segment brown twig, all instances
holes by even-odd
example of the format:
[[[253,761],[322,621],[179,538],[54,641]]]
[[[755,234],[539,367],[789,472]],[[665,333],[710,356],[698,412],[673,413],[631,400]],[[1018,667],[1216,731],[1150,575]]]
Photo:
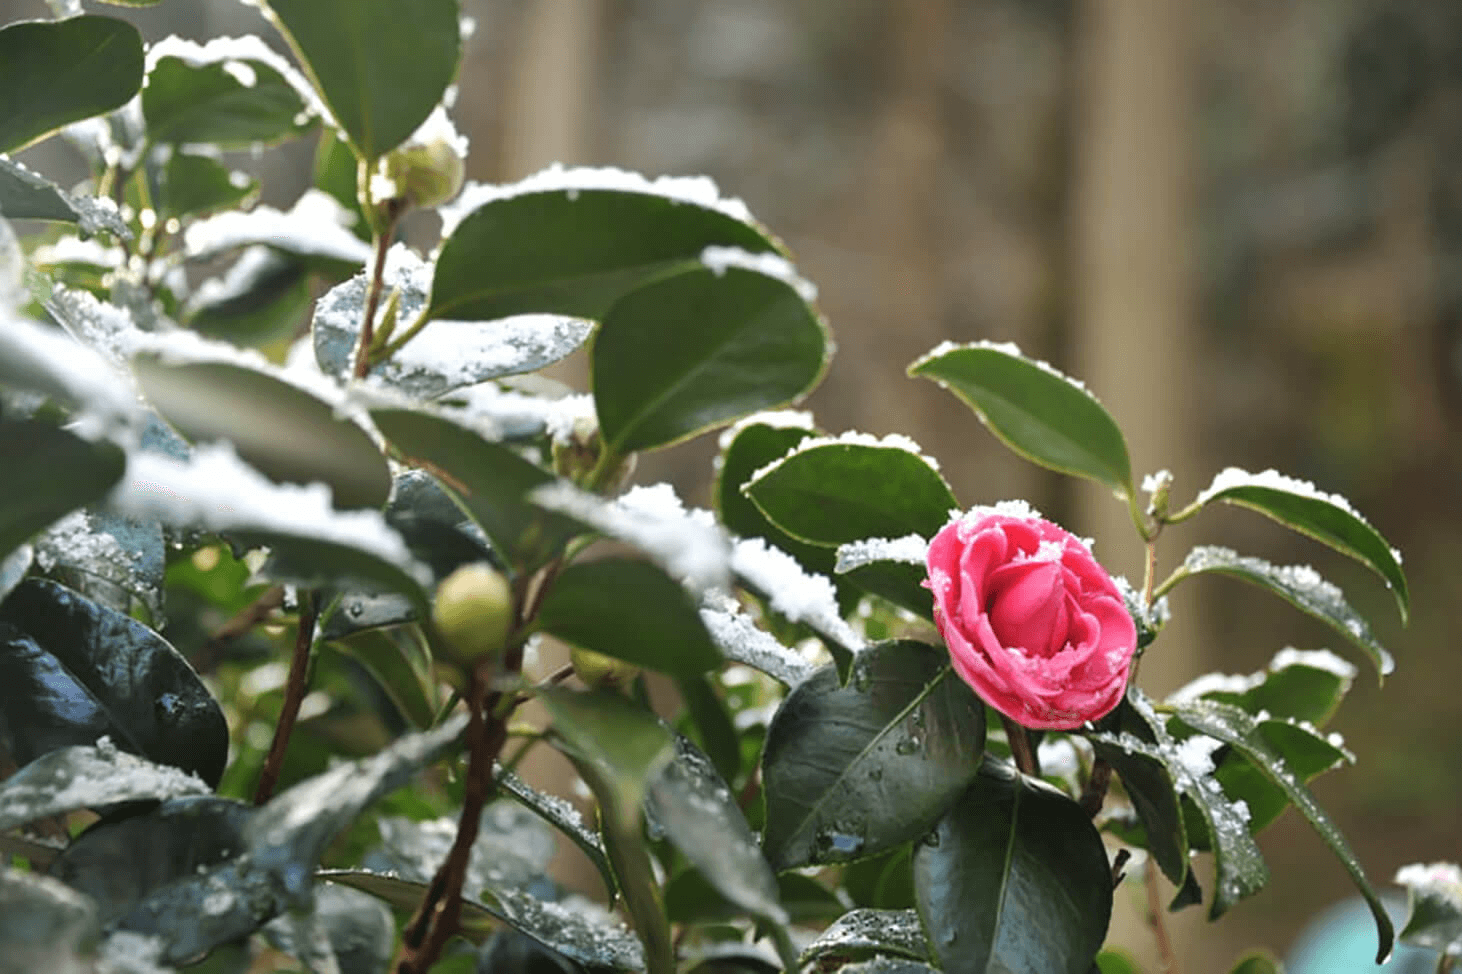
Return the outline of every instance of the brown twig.
[[[1038,758],[1031,744],[1026,728],[1005,715],[1000,714],[1017,768],[1024,774],[1037,776],[1041,774]]]
[[[390,200],[385,203],[386,210],[384,224],[375,241],[374,263],[371,282],[368,291],[352,375],[357,379],[364,379],[369,372],[374,341],[374,320],[384,289],[384,271],[386,256],[395,233],[396,224],[405,208],[401,200]]]
[[[282,768],[285,751],[307,689],[307,676],[317,617],[316,594],[311,590],[302,593],[296,641],[287,680],[283,705],[276,726],[272,743],[259,777],[254,798],[255,805],[264,805],[272,795]]]
[[[1112,767],[1105,759],[1098,757],[1093,764],[1079,801],[1082,810],[1091,818],[1095,818],[1102,808],[1112,775]]]
[[[1159,898],[1158,870],[1156,860],[1149,854],[1146,861],[1144,876],[1147,896],[1147,920],[1153,931],[1160,963],[1163,974],[1180,974],[1172,942],[1166,927],[1162,905]]]
[[[219,627],[208,640],[193,656],[192,662],[199,671],[208,672],[217,663],[217,659],[230,644],[250,632],[253,628],[267,620],[271,614],[284,603],[284,586],[274,585],[265,590],[252,602]]]

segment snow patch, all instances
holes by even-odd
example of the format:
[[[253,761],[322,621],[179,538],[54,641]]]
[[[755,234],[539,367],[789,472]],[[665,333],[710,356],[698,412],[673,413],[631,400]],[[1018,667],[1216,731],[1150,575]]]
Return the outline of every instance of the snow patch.
[[[971,343],[958,343],[951,341],[942,342],[910,366],[910,372],[916,371],[922,365],[956,351],[971,349],[989,350],[1020,359],[1069,384],[1090,396],[1092,395],[1083,382],[1068,376],[1047,362],[1024,354],[1016,343],[982,340]]]
[[[340,127],[314,88],[290,62],[267,46],[259,36],[251,34],[235,37],[216,37],[203,44],[173,35],[149,45],[144,69],[149,77],[160,60],[166,57],[176,58],[193,67],[203,67],[218,63],[245,87],[253,87],[256,82],[256,72],[245,62],[252,61],[264,64],[282,76],[305,104],[308,112],[320,118],[332,128]],[[145,88],[149,78],[143,78]]]
[[[863,539],[838,546],[834,573],[842,574],[874,562],[885,561],[922,565],[926,564],[929,542],[920,535],[910,534],[896,539],[876,538]]]
[[[789,285],[806,302],[811,303],[817,299],[817,287],[799,275],[791,263],[783,257],[774,253],[752,253],[740,248],[713,245],[705,248],[700,255],[701,263],[717,276],[723,276],[728,268],[738,268],[778,279]]]
[[[1440,900],[1452,910],[1462,912],[1462,869],[1455,863],[1440,861],[1429,864],[1415,863],[1401,867],[1397,872],[1394,881],[1406,887],[1419,897]]]
[[[191,259],[205,258],[230,250],[257,244],[263,244],[305,256],[314,256],[365,265],[372,255],[370,246],[347,229],[356,218],[333,197],[318,188],[306,190],[287,213],[266,205],[260,205],[247,212],[228,211],[195,222],[183,233],[187,256]]]
[[[921,447],[912,439],[902,434],[894,433],[880,438],[871,434],[854,431],[848,431],[836,436],[819,436],[806,438],[791,448],[786,454],[754,471],[746,481],[748,485],[755,483],[785,461],[808,450],[837,445],[852,445],[885,449],[897,449],[913,454],[923,461],[936,472],[940,469],[937,460],[924,454]]]

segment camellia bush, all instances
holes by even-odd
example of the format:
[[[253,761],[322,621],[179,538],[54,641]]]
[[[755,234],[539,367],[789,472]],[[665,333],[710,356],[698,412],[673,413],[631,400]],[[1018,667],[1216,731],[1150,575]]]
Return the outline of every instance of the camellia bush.
[[[1167,622],[1166,594],[1204,575],[1234,575],[1328,625],[1338,647],[1385,675],[1393,661],[1341,592],[1307,567],[1274,565],[1219,546],[1193,549],[1166,579],[1154,573],[1162,530],[1223,503],[1248,509],[1367,565],[1408,613],[1400,556],[1345,500],[1274,472],[1223,471],[1186,504],[1166,472],[1136,482],[1122,434],[1091,392],[1007,344],[941,345],[907,369],[968,403],[971,416],[1029,461],[1108,487],[1148,547],[1148,573],[1134,585],[1110,576],[1085,542],[1018,502],[958,496],[910,439],[823,433],[809,414],[786,410],[822,378],[833,347],[813,293],[776,237],[706,180],[555,167],[512,186],[461,185],[467,147],[448,117],[465,26],[455,1],[305,0],[260,3],[295,57],[287,61],[256,37],[144,42],[126,22],[57,5],[56,18],[0,28],[0,151],[64,137],[92,166],[85,185],[65,187],[0,154],[0,558],[0,953],[8,970],[81,970],[568,971],[1124,972],[1137,968],[1105,944],[1116,884],[1146,882],[1158,941],[1166,944],[1157,875],[1214,918],[1264,887],[1268,873],[1253,836],[1292,804],[1343,864],[1375,916],[1378,958],[1392,952],[1393,926],[1355,855],[1306,784],[1353,757],[1325,727],[1357,671],[1328,649],[1282,649],[1256,674],[1202,676],[1165,701],[1142,692],[1137,672]],[[1403,869],[1415,903],[1406,938],[1450,958],[1462,948],[1462,886],[1454,866]],[[634,483],[635,458],[719,429],[713,510],[687,509],[668,485]],[[258,187],[228,153],[317,139],[312,185],[285,211],[257,203]],[[556,749],[578,770],[584,806],[534,788],[514,771],[532,748]],[[576,847],[600,886],[572,893],[547,868],[563,845]],[[425,254],[399,241],[402,219],[437,208],[443,237]],[[587,393],[537,374],[583,347],[590,367]],[[573,648],[572,665],[550,673],[529,665],[549,637]],[[1235,969],[1279,970],[1261,951]]]

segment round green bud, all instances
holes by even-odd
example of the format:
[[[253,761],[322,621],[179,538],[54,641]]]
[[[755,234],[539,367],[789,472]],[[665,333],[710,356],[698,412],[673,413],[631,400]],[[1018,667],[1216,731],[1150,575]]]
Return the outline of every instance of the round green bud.
[[[589,687],[602,687],[617,688],[633,680],[640,670],[638,666],[616,658],[585,649],[574,647],[571,652],[571,662],[577,676]]]
[[[434,207],[453,199],[461,188],[465,176],[464,160],[446,139],[434,139],[428,143],[407,144],[390,153],[380,161],[380,175],[395,184],[395,196],[407,200],[415,207]]]
[[[484,561],[460,567],[443,580],[437,590],[432,612],[434,625],[461,663],[472,663],[485,656],[498,654],[503,650],[514,621],[513,595],[509,581]]]

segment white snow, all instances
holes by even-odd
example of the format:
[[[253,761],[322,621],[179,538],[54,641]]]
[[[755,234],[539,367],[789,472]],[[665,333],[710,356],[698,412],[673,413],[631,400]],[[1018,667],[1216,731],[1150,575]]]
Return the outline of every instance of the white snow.
[[[565,396],[555,399],[504,389],[494,382],[487,382],[445,393],[444,400],[459,410],[465,420],[480,428],[492,440],[533,432],[541,425],[555,443],[566,444],[575,436],[587,436],[597,429],[597,420],[592,396],[587,394]]]
[[[707,594],[699,614],[712,639],[728,659],[767,674],[787,686],[795,686],[807,678],[815,669],[803,656],[757,626],[733,598],[719,593]]]
[[[863,648],[864,642],[839,614],[833,583],[825,577],[806,573],[796,559],[779,549],[771,548],[760,538],[736,540],[731,555],[731,570],[768,599],[773,609],[791,621],[805,623],[818,633],[853,651]]]
[[[1275,654],[1267,667],[1271,673],[1296,665],[1304,666],[1328,672],[1336,676],[1348,687],[1357,674],[1356,666],[1327,649],[1304,650],[1287,647]]]
[[[429,373],[454,386],[527,370],[524,365],[560,358],[555,352],[563,348],[576,348],[586,340],[593,327],[591,323],[579,319],[547,314],[525,314],[488,322],[474,321],[434,320],[393,355],[391,364],[403,374]]]
[[[509,184],[487,184],[468,182],[454,202],[439,207],[443,222],[442,237],[449,237],[468,215],[487,203],[531,193],[559,191],[567,191],[571,200],[581,190],[604,190],[663,196],[677,202],[715,210],[741,222],[755,225],[754,219],[742,200],[722,197],[714,181],[705,176],[689,177],[662,176],[652,181],[641,174],[612,167],[567,167],[556,163],[518,182]]]
[[[333,197],[315,187],[306,190],[287,213],[266,205],[260,205],[247,212],[227,211],[195,222],[183,233],[187,256],[193,259],[210,257],[225,251],[256,244],[265,244],[294,253],[363,264],[368,262],[372,255],[370,246],[347,229],[356,218]]]
[[[815,427],[813,415],[809,411],[784,409],[758,412],[745,417],[721,432],[718,443],[719,451],[724,452],[742,431],[751,426],[758,425],[782,429],[800,429],[813,430]]]
[[[1223,744],[1216,739],[1203,734],[1196,734],[1176,744],[1176,756],[1183,768],[1196,779],[1200,779],[1214,771],[1213,755]]]
[[[52,298],[64,328],[85,345],[101,353],[119,369],[124,368],[135,347],[137,337],[142,334],[132,313],[117,304],[102,301],[89,291],[59,286],[53,293]]]
[[[105,246],[96,238],[84,239],[74,235],[67,235],[57,239],[54,243],[37,247],[30,257],[37,266],[45,267],[69,263],[85,264],[98,267],[119,268],[125,260],[125,251],[118,245]]]
[[[1451,862],[1439,861],[1428,864],[1416,863],[1400,867],[1395,876],[1395,882],[1408,888],[1420,897],[1440,900],[1453,910],[1462,912],[1462,868]]]
[[[1016,343],[981,340],[970,343],[958,343],[951,341],[943,341],[910,366],[910,371],[914,371],[926,363],[956,351],[967,349],[989,350],[1020,359],[1092,396],[1084,383],[1065,374],[1045,361],[1025,355]]]
[[[257,80],[256,73],[246,62],[253,61],[262,63],[281,75],[302,99],[308,111],[335,128],[340,127],[313,87],[291,63],[266,45],[258,35],[251,34],[235,37],[216,37],[202,44],[173,35],[149,45],[144,66],[149,76],[160,60],[166,57],[176,58],[193,67],[219,64],[245,87],[253,87]]]
[[[786,454],[754,471],[747,480],[748,485],[754,483],[791,458],[809,450],[838,445],[852,445],[884,449],[897,449],[917,456],[936,472],[940,469],[937,460],[924,454],[921,447],[912,439],[902,434],[894,433],[880,438],[871,434],[854,431],[848,431],[836,436],[818,436],[805,438],[789,450]]]
[[[109,505],[121,514],[140,519],[155,519],[171,525],[201,527],[213,530],[256,530],[332,542],[370,553],[407,571],[425,585],[430,583],[430,574],[414,560],[401,537],[375,509],[343,512],[332,507],[330,487],[319,482],[306,485],[275,484],[239,458],[230,444],[221,442],[197,445],[189,462],[181,462],[157,453],[135,453],[128,458],[126,474],[110,495]]]
[[[50,526],[35,542],[35,561],[43,572],[49,572],[59,563],[90,566],[99,562],[123,572],[125,577],[133,571],[135,557],[124,550],[110,533],[95,531],[89,512],[77,509]]]
[[[889,561],[920,565],[926,564],[929,542],[920,535],[910,534],[896,539],[878,538],[861,539],[861,540],[838,546],[834,573],[841,574],[876,561]]]
[[[811,303],[817,299],[817,287],[799,275],[793,265],[783,257],[774,253],[752,253],[740,248],[713,245],[705,248],[700,255],[701,263],[718,276],[723,276],[728,268],[738,268],[778,279],[789,285],[806,302]]]
[[[1141,491],[1151,494],[1171,485],[1174,476],[1168,469],[1163,469],[1156,472],[1145,475],[1141,484]]]
[[[1168,698],[1167,702],[1174,705],[1187,704],[1213,693],[1242,694],[1260,685],[1264,680],[1264,674],[1236,675],[1224,674],[1215,672],[1201,675],[1173,692]]]
[[[137,404],[130,382],[100,355],[63,332],[15,315],[0,306],[0,383],[57,398],[86,411],[105,428],[138,415]],[[81,432],[101,432],[84,423]]]
[[[1206,504],[1223,492],[1237,488],[1252,487],[1271,489],[1329,503],[1364,521],[1358,511],[1341,495],[1322,491],[1312,483],[1285,475],[1272,468],[1256,474],[1236,467],[1229,467],[1216,474],[1209,486],[1198,495],[1195,503]]]

